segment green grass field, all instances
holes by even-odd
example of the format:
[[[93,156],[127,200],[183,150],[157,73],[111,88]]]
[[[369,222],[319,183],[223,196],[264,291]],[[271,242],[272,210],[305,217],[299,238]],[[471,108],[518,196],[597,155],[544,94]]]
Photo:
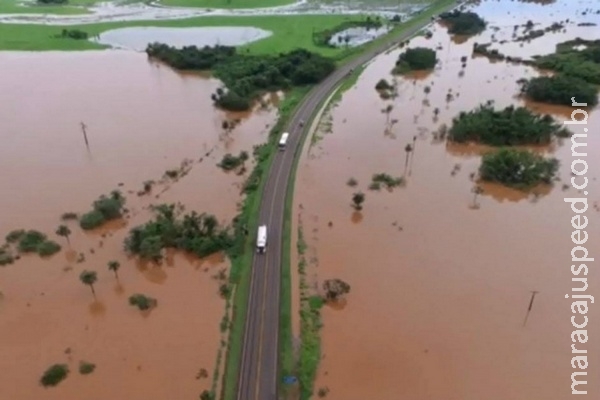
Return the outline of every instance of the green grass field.
[[[211,8],[215,9],[219,8],[224,9],[237,9],[260,8],[280,6],[294,3],[296,0],[162,0],[161,3],[166,6],[189,7]]]
[[[110,29],[137,26],[181,27],[240,26],[258,27],[273,32],[273,35],[265,39],[252,43],[247,46],[253,53],[271,53],[284,52],[300,47],[315,51],[328,56],[335,56],[344,51],[340,49],[317,47],[312,40],[312,31],[332,28],[345,21],[363,18],[358,16],[323,15],[286,16],[200,17],[191,19],[167,21],[142,21],[93,24],[67,27],[23,24],[0,24],[0,50],[28,50],[33,51],[56,50],[86,50],[101,49],[106,48],[89,41],[53,37],[61,32],[63,28],[76,29],[82,30],[93,36]]]
[[[0,14],[14,13],[29,14],[83,14],[87,13],[86,9],[81,7],[94,5],[92,4],[99,2],[99,0],[69,0],[69,3],[65,5],[37,5],[35,1],[29,2],[32,6],[25,6],[21,5],[22,1],[20,0],[0,0]]]

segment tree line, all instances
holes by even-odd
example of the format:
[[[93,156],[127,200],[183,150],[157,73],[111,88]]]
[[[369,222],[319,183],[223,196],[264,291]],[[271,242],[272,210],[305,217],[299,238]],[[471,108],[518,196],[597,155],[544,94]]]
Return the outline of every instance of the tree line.
[[[204,47],[188,46],[181,49],[158,43],[147,46],[146,52],[149,56],[162,61],[176,69],[185,70],[212,70],[216,76],[224,82],[225,88],[219,90],[211,96],[215,104],[224,109],[232,111],[242,111],[249,110],[256,99],[265,92],[290,89],[295,86],[301,86],[315,84],[323,80],[336,69],[335,62],[331,59],[304,49],[299,49],[276,55],[261,55],[239,54],[235,47],[225,46]]]

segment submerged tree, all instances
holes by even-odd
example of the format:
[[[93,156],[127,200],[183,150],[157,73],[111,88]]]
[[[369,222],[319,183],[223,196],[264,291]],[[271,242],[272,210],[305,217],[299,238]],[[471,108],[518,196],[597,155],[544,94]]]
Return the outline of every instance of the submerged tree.
[[[97,273],[94,271],[90,271],[84,270],[80,275],[79,277],[81,282],[86,285],[90,286],[91,290],[95,299],[96,296],[93,284],[97,281]]]
[[[119,279],[117,270],[118,271],[120,267],[120,263],[117,261],[112,260],[114,261],[108,261],[108,269],[111,271],[113,271],[117,280]]]
[[[357,211],[363,210],[362,209],[362,204],[364,203],[365,199],[365,195],[361,192],[356,192],[358,193],[354,193],[352,198],[353,206]]]
[[[325,280],[323,284],[323,289],[325,293],[325,298],[328,300],[332,300],[334,301],[346,294],[350,292],[350,285],[340,279],[331,279],[329,280]]]
[[[60,236],[62,236],[66,238],[68,244],[70,245],[69,235],[71,234],[71,231],[68,226],[64,225],[60,225],[56,231],[56,234]]]

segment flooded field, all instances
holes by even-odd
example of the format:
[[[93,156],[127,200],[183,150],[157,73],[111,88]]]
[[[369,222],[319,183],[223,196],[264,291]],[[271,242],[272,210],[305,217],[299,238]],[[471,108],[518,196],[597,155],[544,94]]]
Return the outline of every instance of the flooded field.
[[[225,224],[237,213],[242,177],[215,167],[225,153],[251,152],[253,145],[263,142],[275,117],[274,106],[249,114],[232,115],[213,109],[210,95],[221,85],[214,79],[191,74],[179,75],[166,66],[149,62],[145,55],[115,51],[79,54],[57,53],[0,53],[0,140],[0,184],[5,195],[0,197],[0,235],[2,239],[12,228],[38,229],[62,245],[64,250],[48,259],[25,255],[13,265],[0,267],[0,360],[2,398],[14,400],[41,398],[52,400],[125,398],[133,400],[195,398],[211,385],[221,337],[219,326],[226,305],[219,295],[219,281],[213,277],[229,265],[222,256],[201,260],[181,254],[169,254],[162,266],[148,265],[126,257],[122,243],[129,229],[150,219],[149,205],[180,202],[189,210],[212,213]],[[127,196],[128,217],[90,233],[82,231],[75,222],[67,224],[71,227],[70,245],[54,234],[64,212],[89,212],[93,200],[117,188]],[[38,383],[43,372],[54,363],[68,363],[71,373],[58,387],[45,389]],[[138,292],[158,299],[158,306],[149,313],[143,313],[128,304],[128,297]],[[83,269],[97,271],[96,298],[78,278]],[[77,368],[81,360],[97,364],[94,373],[80,376]],[[164,171],[181,168],[188,172],[177,179],[163,179]],[[157,181],[149,195],[137,196],[144,181]],[[112,259],[121,262],[118,281],[106,265]],[[226,133],[221,126],[224,120],[241,119],[236,128]],[[80,123],[85,123],[90,149],[85,146]]]
[[[560,179],[550,190],[527,194],[487,184],[475,208],[471,174],[478,171],[481,147],[449,145],[433,135],[443,123],[450,126],[453,117],[491,99],[497,107],[526,104],[518,95],[517,79],[539,75],[533,68],[471,56],[474,43],[487,43],[506,29],[510,38],[514,26],[532,20],[544,27],[560,20],[600,23],[598,14],[582,15],[582,9],[598,7],[595,1],[562,1],[549,5],[509,1],[481,1],[472,8],[490,23],[490,28],[473,38],[451,38],[443,26],[432,28],[433,38],[414,38],[409,46],[436,48],[440,64],[433,73],[396,78],[399,97],[383,101],[373,87],[382,78],[392,81],[390,74],[400,50],[381,56],[368,66],[357,83],[331,112],[331,131],[306,148],[299,168],[294,213],[307,241],[308,279],[317,287],[324,279],[341,278],[352,286],[344,304],[323,307],[322,358],[315,389],[328,388],[328,400],[382,399],[447,400],[562,400],[571,392],[571,330],[571,301],[564,298],[571,290],[572,211],[562,198],[584,196],[569,186],[571,157],[570,140],[540,150],[561,160]],[[549,33],[525,45],[493,43],[505,55],[528,56],[552,52],[556,44],[577,36],[598,40],[600,33],[596,26],[580,27],[570,24],[565,32]],[[591,134],[588,139],[590,224],[588,228],[590,250],[600,237],[600,227],[593,222],[600,190],[596,161],[600,156],[600,138]],[[367,189],[375,172],[406,177],[406,186],[391,191]],[[560,121],[568,119],[572,109],[526,103],[539,112],[551,113]],[[589,362],[587,392],[598,393],[598,366]],[[363,212],[355,213],[351,206],[352,194],[359,191],[366,193]],[[591,306],[588,332],[599,331],[598,311]],[[590,356],[600,352],[600,342],[591,339],[584,345]],[[600,115],[597,110],[590,112],[589,129],[600,124]],[[590,292],[600,285],[598,274],[589,273]],[[405,169],[405,146],[414,142],[414,150]],[[533,290],[538,292],[526,325],[526,316]],[[352,177],[359,182],[354,189],[345,183]],[[465,55],[468,59],[464,69],[460,59]]]
[[[340,47],[345,46],[355,47],[369,42],[389,32],[391,27],[383,27],[377,28],[355,27],[344,30],[333,35],[328,43],[331,45]]]
[[[133,27],[110,30],[102,33],[94,40],[98,43],[118,48],[140,51],[144,51],[149,44],[158,42],[179,48],[186,46],[195,46],[199,47],[220,45],[229,46],[237,46],[247,44],[270,36],[271,32],[251,27],[217,27],[183,28],[145,27]]]

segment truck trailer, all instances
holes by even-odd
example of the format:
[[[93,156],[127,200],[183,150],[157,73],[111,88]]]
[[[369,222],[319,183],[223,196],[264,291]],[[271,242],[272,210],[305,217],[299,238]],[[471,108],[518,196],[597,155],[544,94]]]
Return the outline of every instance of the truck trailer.
[[[257,252],[260,253],[264,253],[267,245],[267,229],[266,225],[262,225],[258,227],[257,244]]]

